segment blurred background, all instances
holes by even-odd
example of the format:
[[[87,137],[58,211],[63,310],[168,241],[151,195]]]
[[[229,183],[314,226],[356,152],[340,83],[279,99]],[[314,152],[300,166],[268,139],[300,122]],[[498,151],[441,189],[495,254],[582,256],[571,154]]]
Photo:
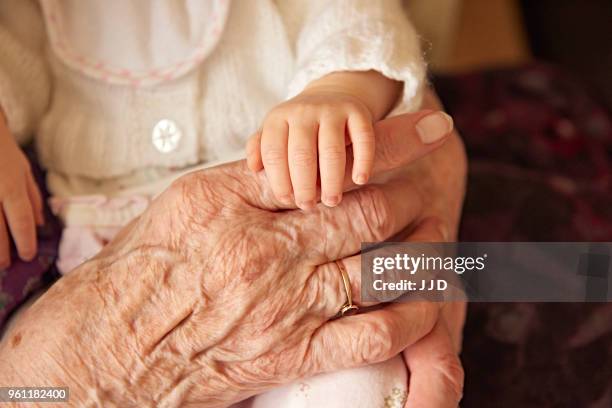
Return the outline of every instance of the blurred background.
[[[505,242],[510,241],[612,241],[612,0],[406,0],[409,14],[423,38],[423,47],[430,65],[431,81],[463,139],[469,159],[468,183],[459,237],[463,241]],[[466,374],[463,407],[612,408],[612,303],[472,303],[469,307],[461,356]],[[609,280],[602,279],[598,287],[612,291]]]
[[[411,16],[424,40],[424,45],[433,72],[440,74],[457,74],[483,69],[517,66],[536,60],[554,63],[584,82],[596,96],[606,103],[608,108],[612,108],[612,1],[608,0],[405,0]]]

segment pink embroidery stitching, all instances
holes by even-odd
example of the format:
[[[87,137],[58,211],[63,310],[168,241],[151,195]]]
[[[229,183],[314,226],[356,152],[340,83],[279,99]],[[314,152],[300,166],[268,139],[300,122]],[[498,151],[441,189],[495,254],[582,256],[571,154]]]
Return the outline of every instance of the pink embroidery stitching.
[[[220,35],[227,19],[229,4],[229,0],[216,0],[216,8],[213,13],[213,18],[216,22],[209,31],[212,37],[205,37],[200,46],[195,49],[191,56],[174,64],[160,72],[157,68],[139,72],[127,69],[112,69],[103,61],[92,61],[82,55],[77,53],[64,42],[65,35],[56,12],[56,0],[44,0],[43,5],[43,11],[52,27],[49,31],[51,35],[51,41],[58,53],[64,57],[66,63],[74,69],[84,74],[92,76],[108,83],[114,83],[126,84],[136,87],[155,84],[155,81],[169,81],[187,71],[200,62],[210,53],[219,40]]]

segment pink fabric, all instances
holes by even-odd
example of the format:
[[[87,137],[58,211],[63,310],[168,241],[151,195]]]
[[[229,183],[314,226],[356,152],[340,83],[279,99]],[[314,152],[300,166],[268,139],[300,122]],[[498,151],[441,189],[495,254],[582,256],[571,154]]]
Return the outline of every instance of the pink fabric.
[[[59,217],[64,224],[58,252],[58,259],[56,264],[60,273],[65,274],[97,254],[117,233],[121,228],[144,211],[150,203],[150,197],[141,195],[124,197],[114,197],[110,198],[102,195],[93,195],[68,198],[59,198],[55,197],[49,200],[53,213]]]
[[[202,19],[199,23],[206,28],[198,44],[191,44],[192,49],[178,60],[159,65],[142,64],[148,68],[134,69],[119,65],[114,61],[100,58],[96,53],[96,42],[89,44],[85,47],[75,47],[76,43],[86,37],[70,30],[75,25],[73,19],[84,21],[85,11],[92,11],[100,24],[89,25],[87,30],[92,32],[95,37],[104,38],[109,34],[99,31],[105,27],[104,21],[110,17],[115,22],[117,13],[122,14],[133,9],[133,5],[120,1],[106,2],[102,9],[95,9],[95,5],[88,4],[79,9],[80,3],[60,2],[56,0],[42,0],[41,4],[49,34],[51,47],[64,63],[81,73],[108,83],[127,85],[136,87],[157,85],[178,77],[189,71],[202,62],[212,51],[220,40],[227,18],[230,4],[230,0],[214,0],[199,5],[198,11]],[[157,21],[148,21],[149,25],[142,27],[131,25],[126,26],[132,30],[130,37],[137,38],[140,32],[145,31],[167,32],[170,28],[167,23],[161,28],[157,27]],[[177,14],[189,10],[194,4],[184,4],[184,9],[178,7],[169,9]],[[152,48],[157,44],[150,41],[146,44]],[[116,24],[113,30],[117,31]],[[162,9],[167,13],[171,11]]]
[[[118,226],[116,227],[68,227],[64,228],[60,242],[59,249],[58,259],[56,264],[60,273],[65,274],[69,272],[98,253],[116,234],[122,228]]]

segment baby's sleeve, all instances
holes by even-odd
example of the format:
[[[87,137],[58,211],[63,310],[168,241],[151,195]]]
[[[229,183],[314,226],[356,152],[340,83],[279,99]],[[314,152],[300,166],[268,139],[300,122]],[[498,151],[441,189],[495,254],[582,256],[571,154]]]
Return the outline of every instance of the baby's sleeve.
[[[49,103],[50,87],[50,78],[44,52],[46,38],[44,24],[38,4],[33,0],[1,0],[0,6],[0,107],[6,119],[9,128],[20,144],[27,143],[35,131]]]
[[[311,82],[329,73],[339,71],[360,71],[375,70],[392,79],[399,81],[404,84],[402,97],[396,106],[394,112],[414,110],[420,106],[422,90],[426,75],[426,66],[421,51],[419,38],[414,28],[408,19],[399,0],[278,0],[277,4],[285,22],[290,41],[293,45],[297,64],[295,74],[289,86],[289,98],[299,93]]]

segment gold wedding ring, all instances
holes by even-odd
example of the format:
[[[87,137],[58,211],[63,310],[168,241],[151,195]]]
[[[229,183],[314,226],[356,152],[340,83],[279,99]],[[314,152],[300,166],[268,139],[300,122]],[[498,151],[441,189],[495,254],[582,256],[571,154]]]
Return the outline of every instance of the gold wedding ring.
[[[347,297],[347,301],[343,305],[338,313],[340,317],[352,315],[356,313],[358,309],[359,309],[357,305],[353,304],[352,297],[352,293],[350,280],[347,272],[344,266],[340,260],[335,261],[335,262],[341,274],[345,291]]]

